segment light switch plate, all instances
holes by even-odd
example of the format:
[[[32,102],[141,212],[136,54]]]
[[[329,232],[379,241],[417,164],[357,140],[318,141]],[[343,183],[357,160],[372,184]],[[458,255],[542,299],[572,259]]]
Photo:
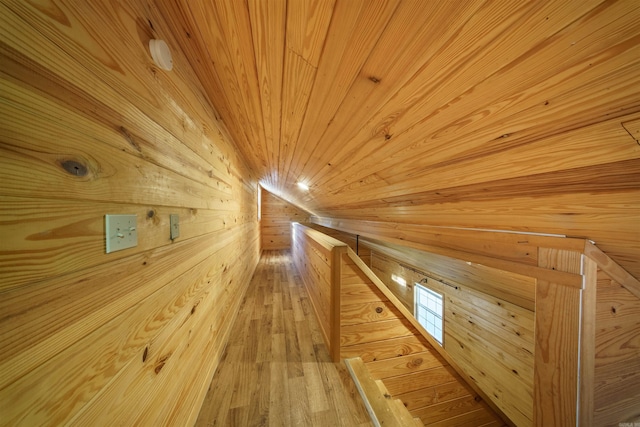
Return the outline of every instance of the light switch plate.
[[[137,215],[110,215],[105,215],[106,241],[106,253],[109,253],[137,246]]]
[[[173,240],[180,236],[179,223],[179,215],[177,214],[171,214],[170,217],[170,239]]]

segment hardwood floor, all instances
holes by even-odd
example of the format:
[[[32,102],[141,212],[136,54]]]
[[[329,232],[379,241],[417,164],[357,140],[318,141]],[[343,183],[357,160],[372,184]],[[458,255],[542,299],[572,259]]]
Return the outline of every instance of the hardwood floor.
[[[289,251],[264,251],[238,314],[226,351],[212,381],[195,426],[372,426],[369,417],[354,385],[344,365],[331,362],[318,327],[306,290],[291,261]]]

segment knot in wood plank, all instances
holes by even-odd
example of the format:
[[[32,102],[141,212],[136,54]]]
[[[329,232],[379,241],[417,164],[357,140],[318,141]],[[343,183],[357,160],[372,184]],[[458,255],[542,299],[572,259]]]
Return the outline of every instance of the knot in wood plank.
[[[65,171],[72,175],[79,177],[83,177],[87,175],[88,171],[87,166],[80,162],[75,160],[65,160],[60,162],[60,164]]]

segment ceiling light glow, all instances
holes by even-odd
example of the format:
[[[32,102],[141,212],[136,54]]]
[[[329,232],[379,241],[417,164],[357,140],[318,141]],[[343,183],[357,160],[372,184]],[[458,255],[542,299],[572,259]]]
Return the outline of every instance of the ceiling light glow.
[[[301,182],[298,182],[297,184],[299,188],[301,188],[303,190],[307,191],[309,190],[309,186]]]

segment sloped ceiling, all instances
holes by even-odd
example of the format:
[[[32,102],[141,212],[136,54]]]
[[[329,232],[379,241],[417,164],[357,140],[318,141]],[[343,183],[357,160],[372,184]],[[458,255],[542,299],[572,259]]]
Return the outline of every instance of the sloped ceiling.
[[[640,49],[640,3],[636,0],[479,1],[385,0],[182,0],[167,2],[158,0],[155,5],[170,23],[170,31],[196,71],[209,98],[239,150],[267,188],[319,216],[392,222],[565,234],[589,238],[635,276],[640,277]],[[306,193],[295,185],[300,180],[311,187]]]

